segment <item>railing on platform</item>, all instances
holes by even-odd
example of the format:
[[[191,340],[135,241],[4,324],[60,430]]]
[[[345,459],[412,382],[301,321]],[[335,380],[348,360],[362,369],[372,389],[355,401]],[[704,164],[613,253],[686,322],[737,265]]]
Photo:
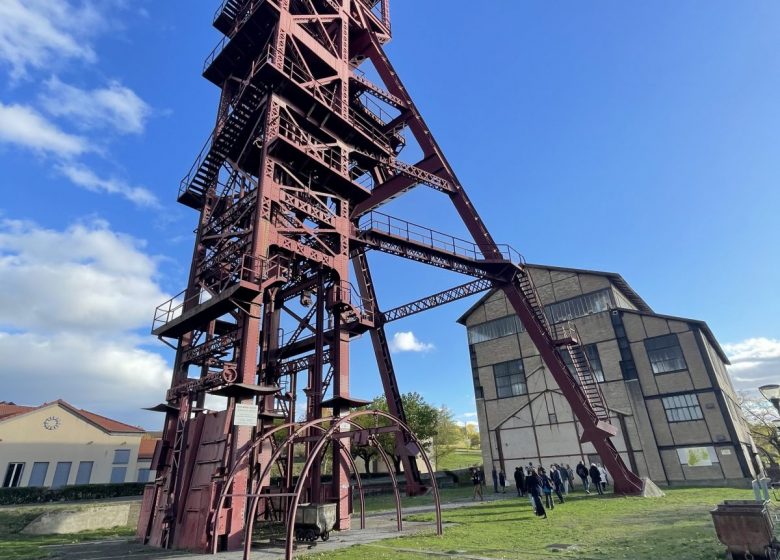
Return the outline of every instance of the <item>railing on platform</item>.
[[[269,279],[286,277],[290,269],[290,263],[288,257],[278,254],[266,259],[243,254],[238,267],[230,267],[228,263],[221,263],[227,266],[218,274],[218,278],[209,285],[197,288],[197,293],[187,297],[188,290],[184,290],[160,305],[156,308],[153,321],[152,332],[178,318],[185,312],[207,302],[238,282],[242,281],[259,286]],[[210,271],[214,271],[213,266]]]
[[[375,211],[371,211],[361,217],[358,226],[361,231],[373,230],[381,232],[432,248],[475,261],[505,261],[515,264],[523,264],[524,260],[521,254],[509,245],[503,244],[482,247],[475,242],[460,238]],[[492,259],[489,255],[495,255]]]

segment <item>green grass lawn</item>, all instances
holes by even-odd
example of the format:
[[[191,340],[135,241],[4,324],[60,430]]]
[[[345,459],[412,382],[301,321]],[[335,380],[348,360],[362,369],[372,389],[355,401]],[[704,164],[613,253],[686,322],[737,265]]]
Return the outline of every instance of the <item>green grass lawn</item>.
[[[751,499],[752,493],[748,490],[725,488],[669,489],[665,498],[630,498],[576,494],[549,513],[547,520],[538,519],[532,513],[527,498],[512,499],[444,511],[444,521],[453,525],[446,527],[443,538],[432,534],[398,538],[308,557],[332,560],[356,560],[365,558],[398,560],[432,558],[421,551],[431,551],[455,556],[462,554],[493,558],[530,559],[552,558],[658,560],[663,559],[710,560],[725,557],[724,548],[716,539],[709,511],[725,499]],[[432,514],[409,515],[408,520],[433,521]]]
[[[440,458],[436,466],[436,471],[453,470],[460,469],[482,464],[482,460],[481,451],[477,448],[473,449],[461,448],[455,448],[449,453]]]
[[[439,490],[442,503],[446,503],[465,500],[471,498],[473,494],[473,490],[471,486],[456,487],[440,488]],[[383,495],[366,496],[366,511],[371,512],[395,509],[395,500],[393,494],[381,494]],[[404,490],[402,486],[401,493],[402,508],[430,505],[433,504],[433,497],[430,493],[424,496],[408,497],[403,494]],[[357,498],[353,501],[353,511],[355,515],[359,515],[359,502]]]
[[[95,531],[88,531],[67,535],[24,535],[19,532],[43,511],[47,509],[44,505],[40,507],[8,508],[0,509],[0,560],[33,560],[45,558],[49,555],[42,546],[131,536],[136,531],[130,527],[118,527],[111,529]]]

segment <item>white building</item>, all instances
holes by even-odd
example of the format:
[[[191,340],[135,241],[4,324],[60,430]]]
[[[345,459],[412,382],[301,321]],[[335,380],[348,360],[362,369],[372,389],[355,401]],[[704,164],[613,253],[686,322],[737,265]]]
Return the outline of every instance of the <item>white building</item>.
[[[35,407],[22,406],[0,401],[0,472],[3,487],[59,487],[67,485],[136,482],[145,482],[150,479],[150,456],[154,441],[144,430],[73,406],[61,400]],[[139,460],[139,448],[142,452]]]

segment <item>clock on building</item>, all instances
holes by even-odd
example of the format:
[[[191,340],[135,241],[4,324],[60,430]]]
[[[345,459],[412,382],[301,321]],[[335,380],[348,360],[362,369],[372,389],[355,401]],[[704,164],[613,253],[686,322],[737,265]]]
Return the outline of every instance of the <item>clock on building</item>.
[[[56,416],[50,416],[43,421],[43,425],[45,429],[50,430],[56,430],[60,426],[61,422],[60,418]]]

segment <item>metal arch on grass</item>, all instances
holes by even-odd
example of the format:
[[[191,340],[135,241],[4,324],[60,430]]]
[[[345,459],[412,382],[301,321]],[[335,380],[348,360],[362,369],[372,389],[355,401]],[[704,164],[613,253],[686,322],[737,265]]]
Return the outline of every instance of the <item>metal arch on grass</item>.
[[[258,479],[257,485],[252,493],[252,501],[245,521],[246,525],[244,549],[244,560],[249,560],[251,553],[251,537],[259,501],[263,497],[260,493],[262,482],[269,473],[271,468],[277,463],[283,449],[287,444],[292,442],[299,434],[311,428],[318,429],[325,433],[327,429],[318,424],[327,421],[338,420],[333,417],[329,417],[307,423],[290,435],[277,449],[267,463]],[[340,440],[335,439],[340,448],[342,460],[347,456],[347,462],[355,475],[360,498],[361,510],[360,520],[361,524],[361,529],[365,529],[365,503],[363,486],[357,466],[345,445]],[[325,436],[319,440],[324,441]]]
[[[396,424],[410,436],[410,440],[416,444],[431,477],[431,489],[434,495],[434,503],[436,518],[437,535],[442,535],[441,511],[439,494],[434,472],[421,443],[408,426],[397,418],[385,412],[374,410],[354,411],[343,417],[337,418],[338,422],[334,422],[327,430],[311,451],[297,482],[292,502],[287,513],[287,525],[286,548],[285,556],[286,560],[292,560],[293,556],[294,530],[295,517],[303,490],[313,464],[327,442],[340,427],[343,422],[359,428],[365,429],[353,421],[358,417],[370,415],[376,417],[383,417]],[[397,503],[400,510],[400,498]],[[394,476],[390,477],[395,480]]]

